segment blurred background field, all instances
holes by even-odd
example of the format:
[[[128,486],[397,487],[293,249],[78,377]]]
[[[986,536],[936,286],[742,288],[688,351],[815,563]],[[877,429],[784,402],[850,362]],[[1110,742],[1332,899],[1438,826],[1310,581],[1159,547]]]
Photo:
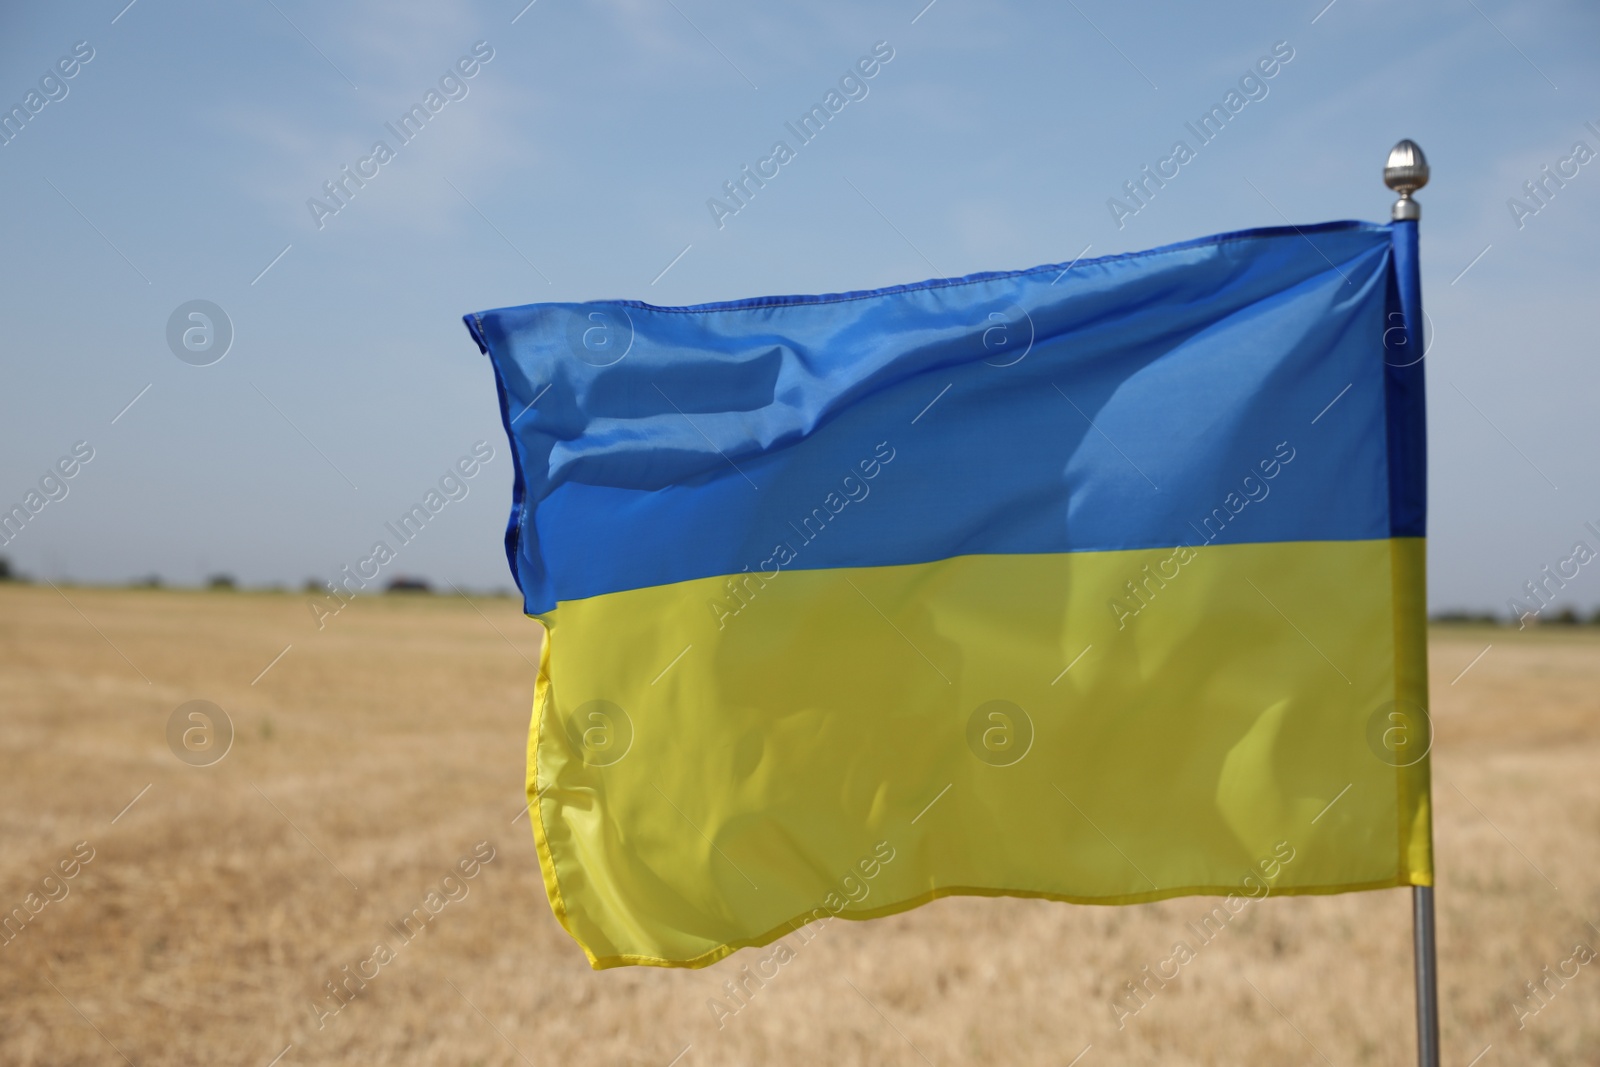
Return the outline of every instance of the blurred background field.
[[[1408,893],[1268,900],[1247,910],[1119,1031],[1108,1002],[1145,965],[1154,965],[1211,904],[1196,897],[1122,909],[1017,900],[948,900],[873,923],[831,923],[721,1027],[706,1003],[767,950],[747,950],[706,971],[590,970],[545,903],[522,797],[526,732],[540,631],[508,597],[425,595],[363,597],[317,631],[302,595],[229,591],[120,590],[0,584],[0,905],[9,915],[84,841],[94,857],[0,949],[0,1064],[283,1064],[674,1064],[1405,1064],[1414,1062]],[[1600,627],[1435,626],[1431,637],[1441,990],[1446,1064],[1594,1064],[1600,1053],[1600,966],[1587,965],[1534,1001],[1523,986],[1558,970],[1579,942],[1600,948],[1600,713]],[[404,916],[485,840],[495,855],[351,1003],[319,1020],[313,1005]],[[168,715],[194,698],[220,704],[237,728],[231,752],[211,767],[185,766],[166,745]]]

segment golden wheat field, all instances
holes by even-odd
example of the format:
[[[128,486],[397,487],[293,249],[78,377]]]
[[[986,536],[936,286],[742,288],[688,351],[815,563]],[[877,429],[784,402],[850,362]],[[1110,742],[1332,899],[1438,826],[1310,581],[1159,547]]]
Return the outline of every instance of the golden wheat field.
[[[0,1064],[680,1064],[1075,1064],[1405,1064],[1414,1062],[1408,892],[1265,900],[1242,914],[1118,1029],[1109,1002],[1210,906],[1195,898],[1118,909],[1037,901],[952,899],[869,923],[830,923],[732,1016],[707,1007],[757,949],[702,971],[591,970],[546,906],[522,797],[525,738],[540,631],[510,599],[394,595],[358,600],[318,632],[302,598],[287,594],[65,588],[0,586],[0,905],[12,918],[0,950]],[[1600,729],[1600,630],[1435,628],[1431,644],[1442,1023],[1446,1064],[1486,1066],[1600,1063],[1600,967],[1583,963],[1574,946],[1600,944]],[[173,709],[199,698],[223,707],[236,727],[231,751],[210,767],[181,763],[166,741]],[[342,980],[403,917],[444,886],[454,887],[422,933],[402,945],[356,997],[330,1011],[325,982]],[[464,858],[476,876],[444,883]]]

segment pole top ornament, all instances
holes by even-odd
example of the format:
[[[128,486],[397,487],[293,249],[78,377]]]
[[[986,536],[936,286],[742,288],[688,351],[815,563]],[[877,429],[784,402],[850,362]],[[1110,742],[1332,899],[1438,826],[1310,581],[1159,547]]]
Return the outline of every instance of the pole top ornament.
[[[1430,174],[1428,163],[1421,148],[1413,141],[1406,139],[1400,141],[1391,149],[1384,168],[1383,176],[1386,185],[1400,194],[1392,209],[1392,218],[1396,220],[1416,220],[1420,218],[1420,206],[1410,195],[1428,183]]]

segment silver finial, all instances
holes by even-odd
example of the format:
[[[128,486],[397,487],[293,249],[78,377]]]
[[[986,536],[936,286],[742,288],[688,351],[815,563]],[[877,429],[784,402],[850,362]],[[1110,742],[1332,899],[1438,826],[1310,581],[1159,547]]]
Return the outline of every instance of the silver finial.
[[[1418,220],[1420,216],[1420,205],[1410,195],[1428,183],[1430,173],[1426,159],[1420,147],[1413,141],[1406,139],[1397,143],[1389,154],[1384,170],[1384,180],[1386,185],[1400,194],[1392,209],[1392,218],[1396,220]]]

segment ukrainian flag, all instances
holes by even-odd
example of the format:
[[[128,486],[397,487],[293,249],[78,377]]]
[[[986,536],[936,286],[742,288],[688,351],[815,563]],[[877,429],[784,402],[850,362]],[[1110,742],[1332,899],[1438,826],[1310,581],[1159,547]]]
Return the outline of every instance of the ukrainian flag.
[[[1415,223],[1343,223],[1231,233],[1143,253],[859,292],[663,308],[633,301],[529,305],[467,316],[468,329],[492,359],[517,471],[506,549],[530,614],[546,626],[529,746],[528,797],[549,903],[594,965],[702,966],[825,917],[873,918],[958,893],[1119,905],[1187,894],[1325,893],[1431,883],[1424,591],[1425,448]]]

